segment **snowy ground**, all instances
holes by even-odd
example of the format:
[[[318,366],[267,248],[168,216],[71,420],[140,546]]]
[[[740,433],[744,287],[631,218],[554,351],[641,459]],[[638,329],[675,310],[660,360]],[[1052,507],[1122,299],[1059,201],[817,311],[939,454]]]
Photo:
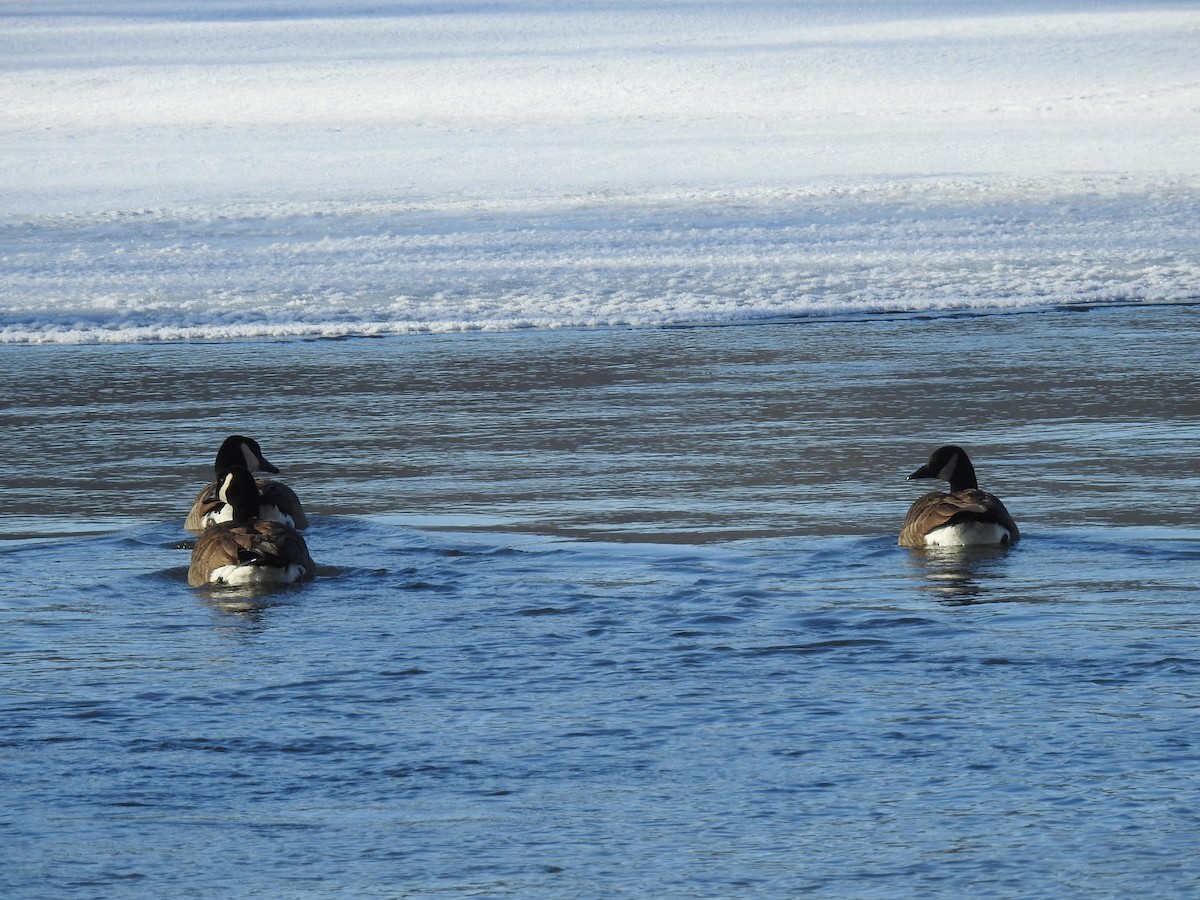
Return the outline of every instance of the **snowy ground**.
[[[889,308],[1070,299],[1190,299],[1199,292],[1191,246],[1200,189],[1200,8],[1187,3],[1063,3],[933,0],[864,3],[685,0],[582,2],[193,2],[27,0],[0,3],[0,331],[7,340],[214,336],[239,316],[252,334],[380,331],[796,314],[841,300]]]

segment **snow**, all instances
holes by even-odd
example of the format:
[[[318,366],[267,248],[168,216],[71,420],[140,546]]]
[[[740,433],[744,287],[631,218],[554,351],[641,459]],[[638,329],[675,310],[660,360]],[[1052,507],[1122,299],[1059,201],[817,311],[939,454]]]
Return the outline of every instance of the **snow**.
[[[0,5],[0,340],[126,340],[718,321],[843,310],[1022,305],[1085,300],[1191,300],[1200,294],[1193,248],[1200,188],[1200,8],[1188,3],[1006,3],[999,0],[902,0],[868,3],[685,0],[581,2],[192,2],[27,0]]]

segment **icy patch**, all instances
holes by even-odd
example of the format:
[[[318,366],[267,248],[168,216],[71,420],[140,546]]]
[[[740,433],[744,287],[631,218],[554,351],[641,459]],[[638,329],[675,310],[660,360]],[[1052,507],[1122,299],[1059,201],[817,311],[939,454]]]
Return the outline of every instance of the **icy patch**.
[[[1200,189],[1181,180],[1054,179],[1016,181],[946,180],[841,184],[798,191],[585,195],[550,203],[284,204],[1,219],[0,342],[107,342],[347,336],[545,328],[730,323],[826,314],[1012,308],[1074,304],[1193,301],[1200,292],[1200,264],[1191,249],[1200,215]]]

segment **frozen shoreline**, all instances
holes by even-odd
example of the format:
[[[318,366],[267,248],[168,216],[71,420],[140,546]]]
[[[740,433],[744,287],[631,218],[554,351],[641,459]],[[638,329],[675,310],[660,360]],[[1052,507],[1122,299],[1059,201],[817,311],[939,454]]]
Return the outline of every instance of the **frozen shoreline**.
[[[550,204],[458,203],[276,204],[0,219],[6,288],[0,301],[0,343],[72,343],[348,336],[576,327],[726,324],[784,318],[887,312],[1044,307],[1068,304],[1193,302],[1200,294],[1200,265],[1191,252],[1200,211],[1200,188],[1177,181],[1089,178],[1012,182],[935,180],[831,186],[800,191],[579,197]]]

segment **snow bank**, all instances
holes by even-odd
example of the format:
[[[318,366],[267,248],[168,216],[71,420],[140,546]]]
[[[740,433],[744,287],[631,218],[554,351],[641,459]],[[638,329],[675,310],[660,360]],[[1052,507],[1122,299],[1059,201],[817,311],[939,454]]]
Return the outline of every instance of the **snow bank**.
[[[1195,298],[1199,291],[1192,251],[1200,180],[1200,11],[1188,5],[1126,3],[890,2],[514,2],[105,2],[0,2],[0,340],[112,340],[719,321],[842,310]]]

